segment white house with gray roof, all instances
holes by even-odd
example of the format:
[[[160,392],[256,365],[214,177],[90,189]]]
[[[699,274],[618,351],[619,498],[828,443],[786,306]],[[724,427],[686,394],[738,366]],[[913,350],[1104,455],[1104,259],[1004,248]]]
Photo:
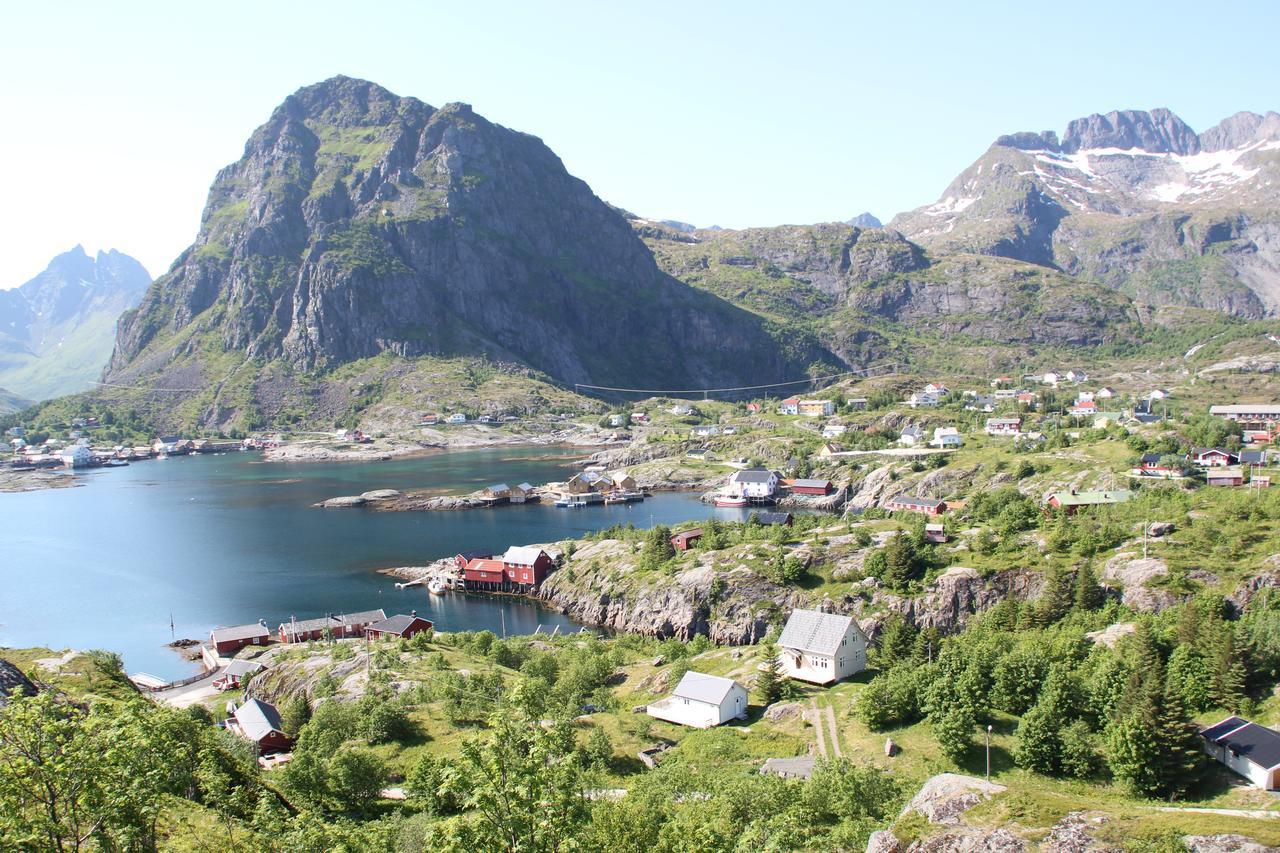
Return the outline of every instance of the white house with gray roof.
[[[779,477],[775,472],[758,468],[746,468],[734,472],[729,479],[728,492],[733,495],[749,499],[765,499],[772,498],[776,491]]]
[[[647,706],[646,712],[651,716],[666,721],[697,728],[708,728],[722,724],[734,719],[745,718],[747,711],[748,697],[746,688],[735,680],[713,675],[689,671],[683,677],[671,695]]]
[[[777,643],[780,650],[779,661],[783,673],[792,678],[818,684],[831,684],[865,670],[867,657],[867,639],[852,616],[825,613],[815,610],[796,609],[792,612]]]

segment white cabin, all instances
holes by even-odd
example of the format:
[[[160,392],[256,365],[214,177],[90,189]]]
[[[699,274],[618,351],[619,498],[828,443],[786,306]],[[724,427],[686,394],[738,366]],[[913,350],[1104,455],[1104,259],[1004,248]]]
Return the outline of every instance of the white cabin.
[[[778,475],[774,472],[757,468],[749,468],[734,472],[729,479],[728,492],[733,495],[751,499],[765,499],[773,497],[776,491],[778,483]]]
[[[748,697],[746,688],[735,680],[718,676],[689,671],[683,677],[671,695],[647,706],[646,711],[650,716],[670,722],[697,728],[708,728],[737,719],[746,718]]]
[[[1238,717],[1233,716],[1200,731],[1206,753],[1262,790],[1280,790],[1280,733]]]
[[[851,676],[865,669],[868,643],[856,620],[851,616],[824,613],[816,610],[797,609],[792,612],[778,641],[780,650],[779,661],[783,673],[792,678],[818,684],[830,684]]]

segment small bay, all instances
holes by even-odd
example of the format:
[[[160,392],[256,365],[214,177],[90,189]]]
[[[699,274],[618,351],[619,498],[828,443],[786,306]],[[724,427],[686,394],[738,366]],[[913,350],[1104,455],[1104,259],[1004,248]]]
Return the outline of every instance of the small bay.
[[[550,541],[630,522],[640,527],[712,516],[742,520],[744,510],[713,509],[688,493],[659,493],[641,503],[566,509],[540,504],[447,512],[381,512],[365,509],[318,509],[311,505],[326,498],[378,489],[463,494],[494,482],[538,484],[567,478],[575,451],[564,448],[509,447],[446,452],[380,462],[269,463],[250,453],[172,458],[77,474],[81,487],[0,495],[0,646],[103,648],[123,653],[127,669],[171,678],[189,674],[194,668],[165,646],[172,636],[206,639],[212,627],[265,620],[273,627],[288,619],[382,607],[389,615],[416,609],[446,631],[487,629],[512,634],[579,628],[565,617],[520,599],[452,594],[433,598],[421,587],[395,589],[394,580],[376,569],[421,564],[462,551]]]

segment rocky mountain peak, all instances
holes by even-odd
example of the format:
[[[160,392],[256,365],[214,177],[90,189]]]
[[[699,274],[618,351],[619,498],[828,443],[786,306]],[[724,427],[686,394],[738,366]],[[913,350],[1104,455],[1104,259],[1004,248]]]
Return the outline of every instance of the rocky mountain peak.
[[[1139,149],[1151,153],[1168,153],[1186,155],[1199,153],[1201,147],[1199,137],[1185,122],[1168,109],[1159,108],[1150,111],[1134,110],[1113,111],[1104,115],[1096,114],[1070,122],[1061,143],[1061,152],[1069,154],[1083,150],[1104,148]]]
[[[846,221],[845,224],[859,228],[883,228],[883,223],[875,216],[869,212],[864,212]]]
[[[1205,152],[1213,152],[1244,147],[1260,141],[1280,139],[1280,114],[1268,111],[1264,116],[1251,112],[1243,111],[1230,116],[1200,135],[1201,149]]]

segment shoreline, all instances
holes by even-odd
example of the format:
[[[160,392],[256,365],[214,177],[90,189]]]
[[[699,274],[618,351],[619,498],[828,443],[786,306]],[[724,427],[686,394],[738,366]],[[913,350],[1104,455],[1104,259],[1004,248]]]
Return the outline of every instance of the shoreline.
[[[423,439],[392,437],[364,446],[338,446],[322,440],[304,440],[265,450],[262,456],[263,462],[329,462],[340,461],[367,462],[420,457],[448,451],[490,449],[525,446],[532,447],[563,446],[567,448],[595,449],[622,446],[628,443],[610,440],[591,429],[579,426],[522,434],[502,433],[488,426],[464,427],[467,432],[423,428]]]

